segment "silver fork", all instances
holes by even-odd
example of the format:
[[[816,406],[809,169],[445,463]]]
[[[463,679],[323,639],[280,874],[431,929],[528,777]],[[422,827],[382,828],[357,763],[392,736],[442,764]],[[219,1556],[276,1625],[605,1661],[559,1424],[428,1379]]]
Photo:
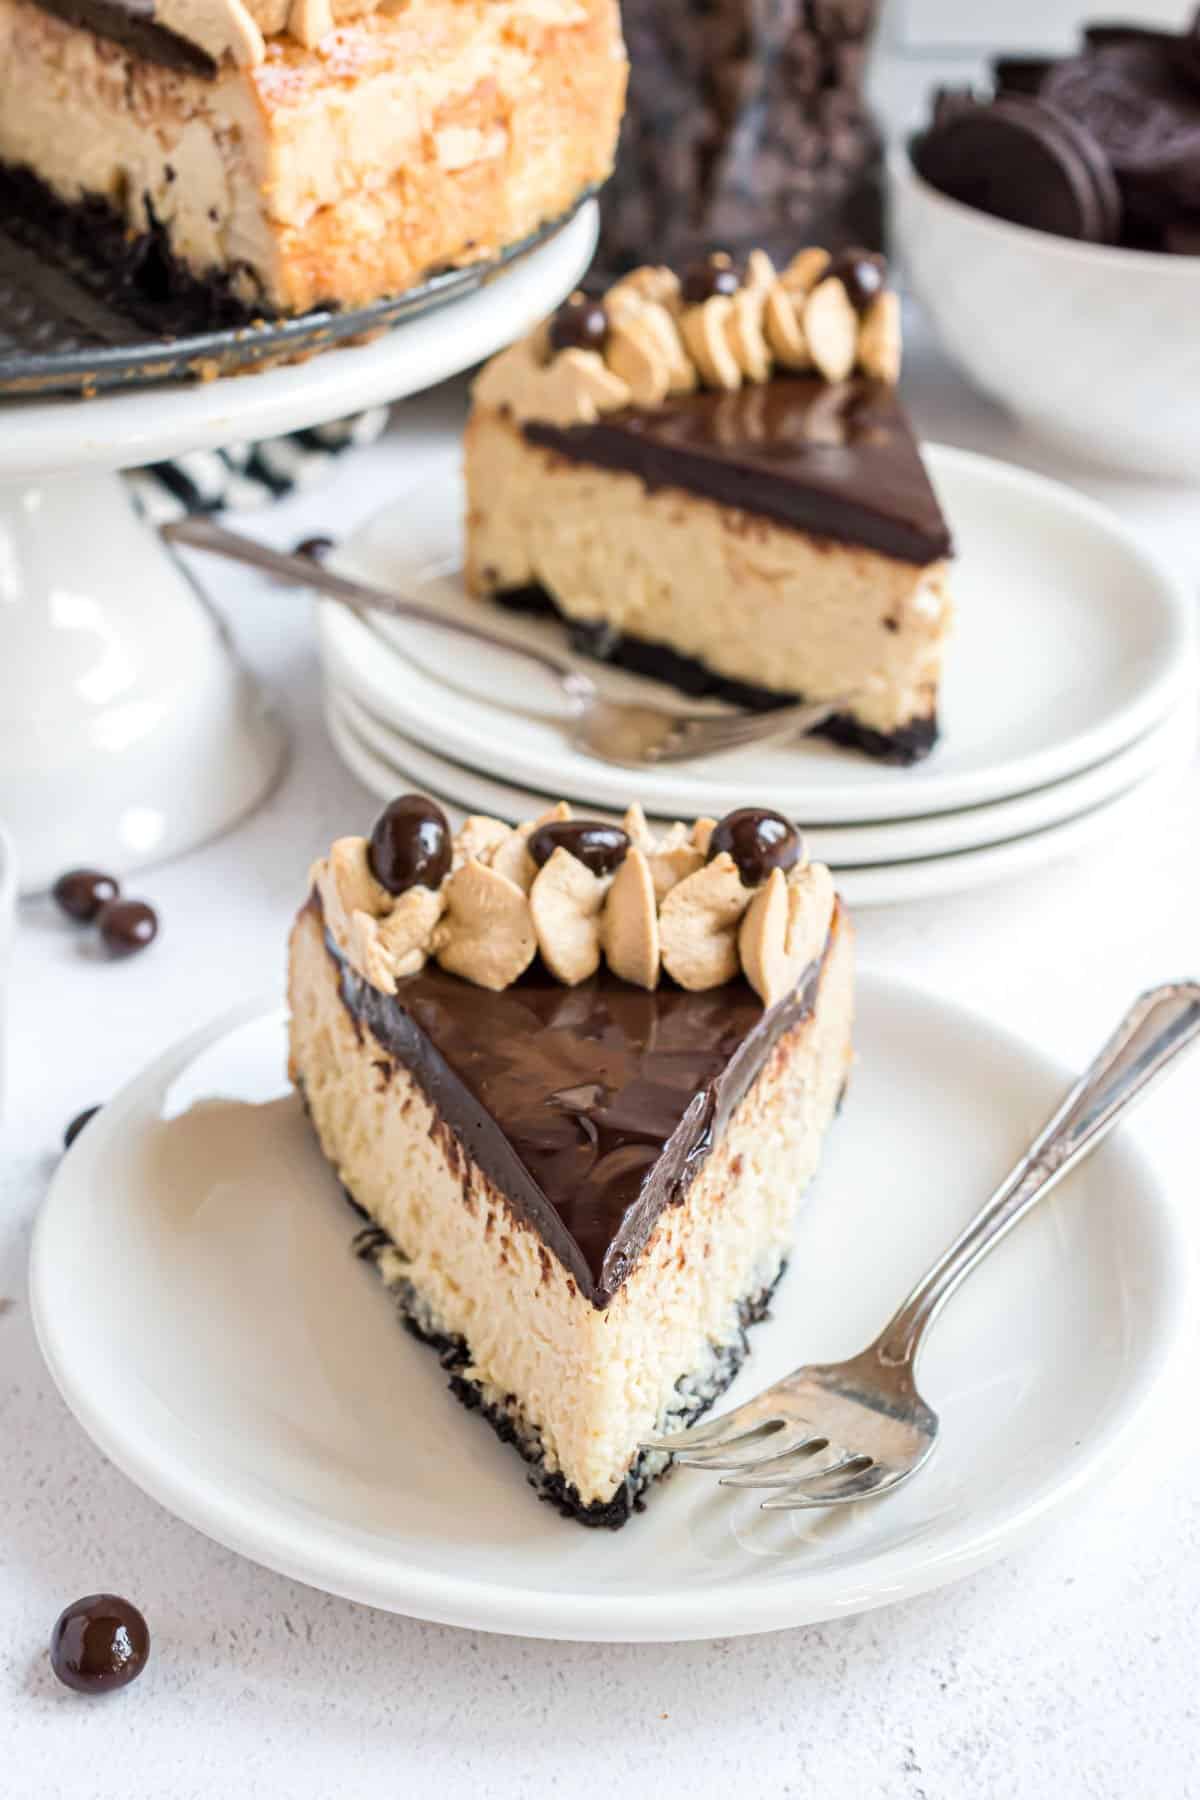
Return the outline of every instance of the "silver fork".
[[[842,1504],[891,1492],[920,1469],[934,1449],[940,1421],[916,1389],[915,1363],[926,1332],[952,1293],[1020,1219],[1073,1167],[1086,1156],[1200,1034],[1200,983],[1182,982],[1153,989],[1138,1000],[1013,1171],[915,1289],[871,1346],[846,1362],[801,1367],[743,1405],[717,1419],[669,1436],[647,1440],[643,1449],[670,1452],[677,1462],[696,1468],[725,1471],[722,1486],[777,1490],[763,1510],[789,1510]]]
[[[845,707],[850,696],[842,694],[823,701],[791,704],[767,712],[691,713],[604,698],[592,679],[565,657],[517,643],[502,635],[448,616],[438,610],[338,574],[308,557],[280,552],[204,517],[169,522],[160,528],[163,539],[249,565],[341,601],[360,617],[370,609],[443,629],[534,663],[557,682],[572,711],[566,732],[573,745],[603,761],[634,769],[681,762],[809,733]]]

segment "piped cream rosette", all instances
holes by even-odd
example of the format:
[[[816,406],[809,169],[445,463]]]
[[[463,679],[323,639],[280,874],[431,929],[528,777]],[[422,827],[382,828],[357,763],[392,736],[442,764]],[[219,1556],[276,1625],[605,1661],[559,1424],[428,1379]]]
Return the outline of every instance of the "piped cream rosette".
[[[612,873],[598,874],[561,843],[539,867],[528,847],[535,830],[572,819],[570,807],[563,801],[546,814],[514,828],[486,816],[469,817],[454,839],[450,871],[437,889],[417,885],[395,896],[372,873],[366,837],[342,837],[310,872],[329,932],[339,951],[367,982],[388,995],[432,958],[448,971],[485,989],[502,990],[518,980],[538,954],[554,979],[572,987],[594,976],[603,961],[619,979],[653,990],[664,973],[688,991],[714,989],[743,974],[768,1008],[784,998],[823,951],[836,902],[829,868],[807,860],[800,845],[790,868],[775,867],[760,881],[749,881],[729,851],[709,852],[716,821],[704,819],[654,835],[638,805],[622,821],[628,845]]]
[[[899,379],[902,351],[899,301],[895,292],[883,286],[860,313],[830,254],[820,247],[802,250],[779,272],[761,249],[751,252],[737,287],[689,305],[678,277],[670,269],[646,266],[633,271],[607,290],[601,301],[608,324],[602,345],[553,349],[549,320],[489,362],[474,385],[474,401],[515,417],[561,426],[595,423],[602,415],[630,406],[657,407],[674,395],[701,387],[727,391],[767,381],[776,370],[815,374],[836,385],[858,374],[892,385]]]

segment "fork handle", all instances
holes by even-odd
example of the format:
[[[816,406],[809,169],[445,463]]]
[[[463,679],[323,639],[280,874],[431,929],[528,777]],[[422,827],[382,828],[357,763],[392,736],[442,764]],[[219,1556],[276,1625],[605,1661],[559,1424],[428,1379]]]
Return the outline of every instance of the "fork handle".
[[[1182,1054],[1200,1039],[1200,982],[1180,982],[1155,988],[1140,997],[1013,1171],[899,1309],[873,1346],[875,1356],[890,1367],[913,1360],[925,1332],[952,1293],[996,1245],[1071,1168],[1088,1154]]]
[[[255,568],[342,602],[360,617],[364,609],[376,609],[396,617],[430,625],[528,660],[553,676],[576,706],[586,705],[597,693],[591,678],[564,659],[452,617],[436,609],[342,575],[319,564],[312,558],[278,551],[242,533],[223,527],[206,517],[189,517],[165,523],[159,530],[165,541],[203,551]]]

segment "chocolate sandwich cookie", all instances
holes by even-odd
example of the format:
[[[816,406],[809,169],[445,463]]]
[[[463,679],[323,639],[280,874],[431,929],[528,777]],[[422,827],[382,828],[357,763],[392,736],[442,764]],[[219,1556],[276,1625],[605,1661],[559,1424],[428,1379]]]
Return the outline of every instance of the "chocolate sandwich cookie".
[[[947,109],[913,146],[914,163],[922,177],[946,195],[988,214],[1046,233],[1097,243],[1112,243],[1120,237],[1122,198],[1109,161],[1091,134],[1073,119],[1037,98],[1006,93],[991,103]]]
[[[1200,98],[1179,81],[1171,49],[1180,40],[1169,40],[1167,45],[1135,40],[1117,43],[1093,54],[1064,60],[1048,76],[1040,98],[1066,112],[1100,144],[1118,174],[1127,169],[1145,170],[1196,155],[1200,144]]]
[[[935,90],[932,109],[932,122],[936,127],[958,112],[975,110],[979,102],[974,90],[969,87],[955,88],[943,87]]]
[[[1174,40],[1171,55],[1172,62],[1177,78],[1193,91],[1200,93],[1200,12],[1189,30]]]
[[[1044,81],[1057,65],[1056,60],[1030,56],[1007,56],[995,60],[992,65],[992,76],[997,93],[1018,94],[1034,97],[1038,95]]]
[[[1183,210],[1200,207],[1200,91],[1194,91],[1179,78],[1174,51],[1183,40],[1169,38],[1164,44],[1149,36],[1115,42],[1087,56],[1064,62],[1047,80],[1043,98],[1070,115],[1102,148],[1120,184],[1134,230],[1138,235],[1161,230]]]
[[[1166,50],[1177,41],[1176,35],[1165,30],[1118,22],[1114,23],[1097,23],[1085,27],[1084,41],[1088,50],[1103,51],[1114,47],[1121,48],[1133,46]]]
[[[1163,249],[1169,254],[1200,256],[1200,215],[1178,219],[1167,226],[1164,233]]]

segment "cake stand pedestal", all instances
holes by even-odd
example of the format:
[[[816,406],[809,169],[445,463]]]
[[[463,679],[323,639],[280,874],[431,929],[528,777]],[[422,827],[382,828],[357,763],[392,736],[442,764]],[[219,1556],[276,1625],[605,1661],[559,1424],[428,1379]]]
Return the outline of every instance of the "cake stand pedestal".
[[[0,820],[15,838],[22,892],[40,892],[68,867],[85,863],[123,874],[191,848],[229,826],[259,803],[281,768],[286,742],[282,721],[239,661],[226,632],[184,570],[135,511],[118,471],[183,453],[282,433],[421,392],[477,363],[520,335],[577,285],[594,251],[597,225],[592,201],[555,236],[466,297],[406,322],[367,345],[330,351],[306,363],[196,386],[148,390],[88,400],[10,402],[0,405]]]

